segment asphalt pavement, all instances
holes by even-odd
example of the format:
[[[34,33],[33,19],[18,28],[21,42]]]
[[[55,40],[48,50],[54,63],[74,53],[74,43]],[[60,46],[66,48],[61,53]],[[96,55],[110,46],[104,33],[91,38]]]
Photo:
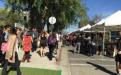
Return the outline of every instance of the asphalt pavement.
[[[75,48],[70,46],[66,48],[68,48],[68,54],[70,66],[71,75],[116,75],[115,66],[115,62],[114,58],[104,56],[100,55],[99,57],[99,55],[89,56],[83,54],[73,53],[73,51]]]

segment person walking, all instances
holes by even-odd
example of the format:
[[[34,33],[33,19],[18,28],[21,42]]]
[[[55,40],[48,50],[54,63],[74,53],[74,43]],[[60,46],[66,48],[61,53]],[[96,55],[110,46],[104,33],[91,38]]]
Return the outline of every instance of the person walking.
[[[121,30],[119,33],[119,38],[117,44],[117,53],[115,57],[116,67],[116,71],[118,75],[121,75]]]
[[[49,60],[52,60],[53,54],[53,52],[56,47],[57,39],[56,38],[56,34],[53,33],[49,35],[48,40],[49,53]]]
[[[22,62],[26,62],[24,61],[27,60],[27,62],[32,62],[30,61],[31,57],[30,52],[32,49],[32,41],[33,43],[32,37],[30,32],[29,30],[26,34],[26,35],[23,36],[23,47],[24,53],[23,57]]]
[[[4,65],[5,57],[5,53],[7,50],[7,45],[8,39],[10,28],[8,25],[4,26],[3,30],[2,31],[2,33],[0,39],[1,43],[0,48],[0,56],[2,67]]]
[[[17,37],[17,32],[15,28],[11,28],[10,33],[8,37],[8,40],[7,44],[8,42],[7,50],[5,55],[5,59],[2,71],[1,75],[8,75],[8,74],[12,68],[15,68],[16,72],[17,70],[17,75],[22,75],[22,74],[19,67],[20,63],[18,57],[17,48],[18,44]],[[6,66],[10,65],[11,67],[8,71],[8,67]]]
[[[40,56],[45,56],[44,53],[45,48],[47,45],[47,40],[45,32],[43,32],[40,36]]]
[[[79,36],[76,38],[76,48],[74,52],[75,54],[75,52],[80,53],[81,41],[81,35],[77,35]]]
[[[3,54],[4,54],[7,49],[6,48],[8,47],[6,47],[8,39],[10,28],[9,26],[5,26],[3,30],[3,32],[0,39],[1,39],[2,44],[1,45],[1,50]]]
[[[116,71],[118,75],[121,75],[121,51],[118,51],[117,55],[115,57],[116,67]]]
[[[32,45],[32,52],[36,51],[37,47],[37,43],[38,33],[36,28],[33,28],[32,31],[32,36],[33,40]]]

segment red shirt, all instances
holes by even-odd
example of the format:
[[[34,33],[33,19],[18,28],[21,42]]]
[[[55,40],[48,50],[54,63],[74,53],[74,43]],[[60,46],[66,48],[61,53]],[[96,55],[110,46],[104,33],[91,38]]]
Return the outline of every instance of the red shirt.
[[[31,51],[32,47],[32,36],[24,36],[23,39],[23,50],[26,52]]]

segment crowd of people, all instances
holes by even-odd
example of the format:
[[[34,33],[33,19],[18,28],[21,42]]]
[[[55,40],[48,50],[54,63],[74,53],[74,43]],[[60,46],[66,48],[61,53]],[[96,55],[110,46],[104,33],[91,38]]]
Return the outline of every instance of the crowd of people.
[[[105,53],[103,54],[103,35],[99,34],[99,35],[96,39],[95,36],[97,36],[93,34],[89,35],[83,34],[80,34],[76,35],[65,35],[63,39],[63,44],[68,46],[70,45],[74,47],[75,48],[73,52],[76,53],[80,53],[84,54],[88,56],[92,56],[96,54],[98,55],[105,55]],[[111,55],[112,58],[112,55],[115,60],[116,64],[116,69],[117,75],[121,75],[121,31],[119,31],[119,35],[118,39],[116,39],[110,42],[113,42],[113,45],[109,46],[111,47],[107,49],[111,49],[107,52],[106,47],[104,51],[108,53],[109,52],[113,52]]]
[[[62,40],[63,46],[68,46],[70,45],[74,47],[75,48],[73,52],[76,53],[81,53],[90,56],[92,56],[96,54],[101,56],[103,44],[102,42],[103,38],[103,35],[99,34],[96,38],[94,34],[88,35],[84,34],[72,35],[66,35],[62,36],[61,34],[55,33],[48,33],[44,31],[39,32],[36,28],[26,29],[22,30],[21,28],[17,27],[12,27],[8,25],[7,25],[0,29],[0,62],[3,68],[1,74],[2,75],[7,75],[9,72],[11,68],[16,68],[17,74],[18,75],[22,75],[21,71],[19,67],[20,66],[20,62],[26,62],[24,61],[31,62],[31,56],[32,58],[31,52],[35,52],[39,53],[40,57],[45,57],[45,51],[47,48],[48,46],[49,51],[47,55],[48,59],[51,61],[53,58],[54,51],[55,52],[57,53],[56,60],[58,63],[60,59],[61,49],[60,50],[61,46],[59,44],[60,40]],[[116,69],[117,73],[120,73],[121,65],[121,40],[120,38],[116,45],[117,51],[116,55],[115,53]],[[19,58],[19,50],[22,50],[24,53],[23,57],[20,61]],[[12,66],[8,71],[8,66]],[[121,36],[121,33],[120,34]]]
[[[64,36],[64,37],[63,41],[64,39],[63,44],[67,45],[71,45],[75,47],[74,52],[74,53],[78,52],[76,53],[82,53],[89,56],[93,56],[95,54],[100,55],[102,50],[102,43],[103,45],[102,40],[103,40],[101,34],[99,35],[100,37],[98,39],[98,43],[97,40],[96,41],[94,35],[88,35],[82,34],[74,35],[76,34],[72,35],[68,35]]]
[[[45,55],[45,50],[47,46],[49,50],[49,51],[47,55],[50,61],[53,59],[53,55],[55,51],[57,54],[56,59],[57,63],[59,60],[60,50],[59,52],[60,48],[58,44],[60,40],[61,36],[60,34],[54,33],[50,33],[50,34],[44,31],[39,32],[36,28],[29,29],[25,29],[23,30],[20,28],[16,27],[12,27],[8,25],[4,26],[4,27],[0,29],[0,61],[3,67],[2,72],[2,74],[0,75],[7,75],[8,73],[8,71],[7,66],[10,65],[14,65],[15,69],[16,67],[17,75],[22,75],[22,74],[19,67],[20,63],[20,61],[18,57],[19,51],[19,50],[23,50],[24,54],[22,60],[21,58],[21,62],[26,62],[24,61],[31,62],[31,56],[32,58],[31,52],[38,52],[41,57],[44,57]],[[39,50],[39,51],[36,50],[40,49]]]

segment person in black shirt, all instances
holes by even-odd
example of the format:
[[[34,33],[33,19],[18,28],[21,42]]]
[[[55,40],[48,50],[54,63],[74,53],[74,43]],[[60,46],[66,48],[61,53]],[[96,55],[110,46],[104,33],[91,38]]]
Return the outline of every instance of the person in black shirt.
[[[81,35],[77,35],[79,36],[76,38],[76,48],[75,52],[78,51],[76,52],[80,53],[80,49],[81,43],[82,38]]]
[[[117,43],[117,47],[118,51],[116,57],[115,55],[116,68],[117,74],[121,75],[121,30],[119,33],[120,36]]]
[[[47,39],[45,33],[46,32],[43,32],[40,39],[40,55],[43,56],[44,56],[44,52],[45,48],[47,45]]]
[[[115,57],[116,66],[116,70],[117,74],[121,74],[121,51],[118,51],[117,55]]]

